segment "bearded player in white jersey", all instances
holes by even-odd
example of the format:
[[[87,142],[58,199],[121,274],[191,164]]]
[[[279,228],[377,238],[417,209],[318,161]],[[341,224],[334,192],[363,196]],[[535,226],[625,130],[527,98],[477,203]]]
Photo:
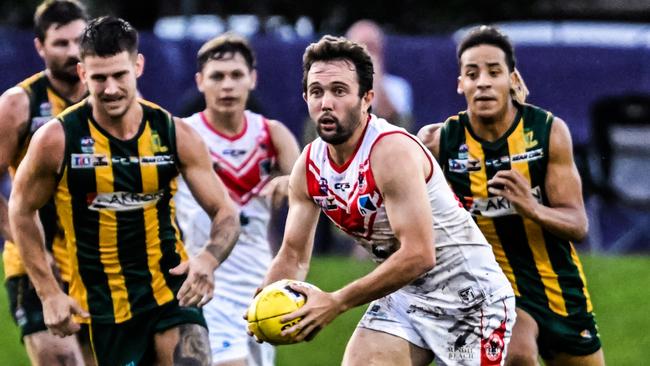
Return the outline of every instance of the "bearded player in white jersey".
[[[439,166],[427,150],[413,135],[371,114],[369,110],[373,97],[373,65],[365,49],[343,38],[325,36],[319,42],[309,45],[303,57],[303,90],[310,116],[315,122],[320,137],[306,147],[292,171],[289,186],[289,211],[282,245],[265,279],[265,284],[284,278],[304,280],[308,271],[316,223],[321,210],[341,229],[353,237],[374,256],[379,265],[370,273],[331,293],[293,284],[294,290],[304,293],[308,300],[303,307],[284,317],[285,322],[303,318],[283,332],[289,334],[298,331],[297,340],[310,339],[321,329],[346,310],[372,301],[347,346],[343,361],[343,365],[427,365],[433,360],[439,365],[502,365],[515,317],[514,292],[497,263],[489,245],[470,216],[459,204],[447,184]]]
[[[208,325],[211,347],[214,364],[231,366],[272,365],[274,361],[274,350],[270,345],[256,343],[246,335],[246,322],[242,317],[256,289],[260,287],[272,257],[267,234],[272,205],[279,206],[287,194],[289,173],[299,154],[297,141],[288,129],[279,122],[245,110],[247,100],[256,83],[256,77],[254,53],[245,39],[233,34],[224,34],[209,41],[200,48],[197,55],[198,70],[196,77],[198,89],[204,94],[206,109],[185,119],[202,136],[208,147],[217,173],[227,187],[231,197],[240,207],[241,234],[229,257],[215,272],[215,288],[213,300],[202,308]],[[193,198],[185,184],[181,183],[177,194],[178,218],[188,249],[201,248],[209,236],[209,218]]]

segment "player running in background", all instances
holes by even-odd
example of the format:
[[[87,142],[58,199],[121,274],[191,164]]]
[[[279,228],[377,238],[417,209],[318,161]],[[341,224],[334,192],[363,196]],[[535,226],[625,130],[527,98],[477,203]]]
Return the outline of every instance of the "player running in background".
[[[0,177],[8,170],[12,176],[23,158],[32,136],[37,129],[69,106],[87,95],[86,87],[79,79],[76,69],[79,58],[79,39],[86,24],[87,15],[83,6],[75,0],[47,0],[37,7],[34,17],[35,38],[33,44],[45,64],[46,69],[31,76],[5,92],[0,99]],[[0,224],[1,234],[5,239],[3,258],[5,280],[12,316],[20,328],[27,353],[33,365],[74,365],[82,363],[78,344],[74,337],[59,338],[49,332],[44,322],[42,305],[27,275],[9,226],[6,200],[0,195]],[[65,288],[70,280],[70,271],[62,232],[57,225],[54,203],[50,201],[39,212],[49,256],[53,253],[57,271]]]
[[[441,163],[448,181],[456,194],[475,219],[490,243],[498,261],[513,286],[516,295],[517,315],[506,365],[536,365],[540,354],[547,365],[604,365],[604,359],[582,267],[572,242],[583,240],[587,233],[587,219],[583,202],[580,177],[573,161],[571,136],[565,122],[547,111],[522,102],[526,89],[515,68],[514,49],[508,38],[494,27],[482,26],[471,30],[459,45],[457,55],[460,68],[458,92],[466,97],[467,110],[449,118],[440,130],[435,126],[425,126],[418,134]]]
[[[282,123],[244,109],[250,93],[255,87],[257,78],[254,53],[245,39],[232,34],[225,34],[210,40],[201,47],[197,54],[198,70],[196,77],[197,87],[204,95],[206,106],[204,110],[185,119],[203,139],[208,146],[215,170],[227,187],[231,197],[240,207],[241,235],[229,257],[215,272],[214,299],[203,308],[209,331],[214,365],[274,365],[274,348],[268,344],[258,344],[247,336],[246,323],[242,317],[256,289],[260,287],[272,257],[267,235],[272,206],[280,204],[287,196],[289,173],[299,154],[298,142]],[[191,252],[202,246],[209,237],[209,218],[192,196],[187,186],[181,182],[176,199],[178,206],[178,217],[186,245]]]
[[[84,31],[80,44],[79,76],[89,89],[90,98],[71,107],[37,131],[17,172],[9,207],[11,229],[17,241],[29,275],[43,304],[45,323],[55,335],[70,335],[79,329],[79,322],[89,322],[91,341],[98,365],[160,364],[165,365],[186,363],[211,365],[207,330],[200,310],[192,305],[202,306],[211,299],[213,290],[213,270],[226,258],[237,238],[239,229],[238,212],[222,183],[213,172],[206,148],[201,139],[188,125],[159,107],[136,97],[137,78],[142,74],[145,59],[138,52],[138,33],[125,21],[111,16],[92,20]],[[59,289],[46,260],[34,213],[53,195],[55,199],[58,218],[64,229],[72,269],[70,297]],[[175,206],[173,199],[180,171],[193,193],[212,219],[210,237],[201,253],[188,260],[175,221]]]
[[[372,301],[349,342],[343,360],[344,365],[428,365],[434,358],[437,365],[501,365],[515,316],[513,290],[496,262],[489,245],[467,212],[461,208],[445,181],[440,168],[427,150],[413,135],[368,112],[373,98],[373,67],[370,57],[362,46],[342,38],[327,36],[309,46],[303,57],[303,95],[320,137],[306,147],[290,175],[289,210],[283,243],[265,279],[265,285],[283,278],[304,280],[308,271],[316,223],[321,210],[344,231],[358,240],[379,264],[372,272],[332,293],[293,285],[294,290],[306,293],[306,305],[283,319],[289,321],[303,317],[284,333],[300,332],[296,340],[308,339],[346,310]]]

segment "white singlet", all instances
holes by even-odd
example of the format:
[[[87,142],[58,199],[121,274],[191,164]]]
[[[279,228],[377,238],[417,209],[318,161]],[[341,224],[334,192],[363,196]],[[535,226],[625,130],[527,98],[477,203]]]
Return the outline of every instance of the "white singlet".
[[[271,178],[271,172],[276,160],[276,156],[269,132],[267,119],[260,115],[246,110],[244,130],[236,136],[226,136],[213,128],[202,113],[197,113],[185,119],[201,136],[208,147],[215,170],[227,188],[231,197],[240,207],[241,234],[231,253],[215,272],[215,287],[213,300],[204,307],[204,315],[209,326],[211,347],[215,361],[233,360],[247,355],[249,365],[271,365],[273,361],[273,348],[267,344],[259,345],[246,334],[246,323],[242,317],[256,290],[261,285],[272,258],[267,236],[270,213],[270,200],[258,195]],[[181,180],[175,199],[177,206],[177,216],[188,252],[193,256],[203,247],[209,238],[211,220],[195,200],[185,182]],[[258,360],[254,362],[250,358],[252,354]]]
[[[466,342],[472,351],[464,355],[465,348],[458,351],[463,357],[479,357],[478,351],[488,334],[504,327],[500,338],[503,345],[507,344],[514,319],[514,296],[511,286],[496,261],[491,248],[468,212],[462,208],[449,187],[438,164],[419,140],[402,129],[372,115],[355,152],[344,165],[338,166],[330,160],[326,143],[318,138],[307,147],[307,183],[309,195],[328,217],[341,229],[352,236],[373,255],[374,261],[381,262],[399,249],[399,243],[390,225],[381,193],[374,180],[370,163],[370,156],[375,143],[383,137],[392,134],[402,134],[409,137],[422,148],[431,163],[431,175],[425,179],[433,219],[434,243],[436,250],[436,266],[413,282],[394,293],[372,303],[359,326],[397,335],[417,345],[435,351],[437,364],[456,363],[459,357],[442,357],[440,347],[455,347],[459,336],[446,321],[459,316],[477,318],[475,323],[485,324]],[[490,351],[495,359],[498,352],[499,364],[502,360],[501,349],[497,345]],[[439,336],[444,335],[448,345]]]

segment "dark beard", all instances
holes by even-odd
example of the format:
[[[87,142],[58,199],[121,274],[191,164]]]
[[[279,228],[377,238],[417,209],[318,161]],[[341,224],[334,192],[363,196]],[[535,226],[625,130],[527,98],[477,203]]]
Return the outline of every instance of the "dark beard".
[[[348,112],[344,118],[345,122],[349,122],[347,129],[344,129],[341,124],[342,123],[337,123],[336,128],[336,134],[328,136],[323,136],[320,129],[317,124],[317,132],[319,136],[324,141],[329,144],[334,145],[339,145],[345,142],[352,136],[356,129],[361,123],[360,117],[360,113],[359,108],[354,108]]]
[[[76,59],[68,59],[65,64],[60,67],[50,67],[50,72],[53,78],[59,80],[68,84],[73,85],[79,82],[79,77],[75,68],[75,71],[71,73],[65,70],[71,66],[75,66],[80,61]]]
[[[51,69],[50,71],[53,78],[59,80],[68,84],[73,85],[79,82],[79,78],[78,74],[75,73],[73,74],[60,70]]]

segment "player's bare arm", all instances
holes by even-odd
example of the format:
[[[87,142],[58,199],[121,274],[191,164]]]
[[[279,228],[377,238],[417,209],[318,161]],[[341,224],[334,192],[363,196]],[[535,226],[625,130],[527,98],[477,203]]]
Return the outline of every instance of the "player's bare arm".
[[[214,172],[207,148],[198,134],[189,125],[175,117],[177,146],[180,161],[179,168],[193,195],[201,206],[212,219],[210,238],[203,251],[188,261],[171,270],[173,274],[181,274],[187,272],[188,276],[177,295],[181,306],[197,305],[202,306],[212,298],[214,287],[214,281],[213,272],[227,257],[236,242],[240,232],[239,213],[237,208],[230,198],[224,185]]]
[[[364,304],[398,290],[431,269],[435,264],[435,250],[433,246],[433,225],[426,190],[425,179],[432,167],[428,161],[420,146],[407,136],[400,134],[393,134],[380,139],[373,149],[370,161],[375,179],[384,199],[389,220],[396,237],[400,243],[400,248],[385,261],[367,275],[332,293],[323,292],[316,289],[291,286],[307,296],[308,302],[302,307],[282,320],[289,321],[300,316],[302,320],[282,334],[290,334],[296,331],[301,331],[296,337],[297,341],[313,337],[312,332],[316,332],[328,324],[339,315],[351,308]]]
[[[520,214],[531,219],[561,238],[574,241],[580,241],[585,238],[588,228],[588,222],[583,201],[581,180],[573,159],[572,142],[569,130],[564,121],[556,117],[551,127],[547,172],[545,180],[545,189],[550,206],[541,205],[532,195],[528,181],[520,174],[514,170],[500,171],[488,182],[490,192],[504,197],[510,201]],[[503,189],[495,188],[503,185]]]
[[[38,210],[54,195],[58,172],[62,165],[65,140],[63,128],[58,120],[52,120],[39,129],[34,135],[26,156],[22,161],[15,176],[12,194],[9,204],[9,213],[12,230],[29,276],[42,302],[45,323],[55,335],[64,336],[69,335],[79,330],[79,325],[73,321],[72,314],[88,316],[84,310],[71,298],[62,291],[47,260],[43,236],[38,219]]]
[[[29,115],[29,99],[24,89],[17,87],[13,87],[0,96],[0,131],[4,131],[0,137],[0,176],[5,174],[12,161],[16,160],[21,135],[27,132]],[[9,226],[7,200],[2,196],[0,196],[0,234],[7,240],[13,240]]]
[[[286,222],[284,237],[280,250],[272,262],[264,281],[264,286],[281,279],[293,279],[304,280],[308,272],[312,251],[316,226],[320,212],[319,207],[312,201],[307,192],[306,171],[306,153],[303,152],[296,163],[290,176],[289,187],[289,209]]]
[[[423,127],[418,131],[417,136],[423,143],[432,153],[437,160],[439,159],[441,129],[444,123],[433,123],[435,124],[430,124]]]
[[[272,143],[277,155],[277,172],[278,176],[274,177],[262,190],[259,194],[272,198],[272,203],[274,207],[279,207],[287,196],[288,194],[289,176],[294,165],[300,153],[300,150],[296,139],[289,129],[279,121],[269,120],[268,123],[269,131]]]

